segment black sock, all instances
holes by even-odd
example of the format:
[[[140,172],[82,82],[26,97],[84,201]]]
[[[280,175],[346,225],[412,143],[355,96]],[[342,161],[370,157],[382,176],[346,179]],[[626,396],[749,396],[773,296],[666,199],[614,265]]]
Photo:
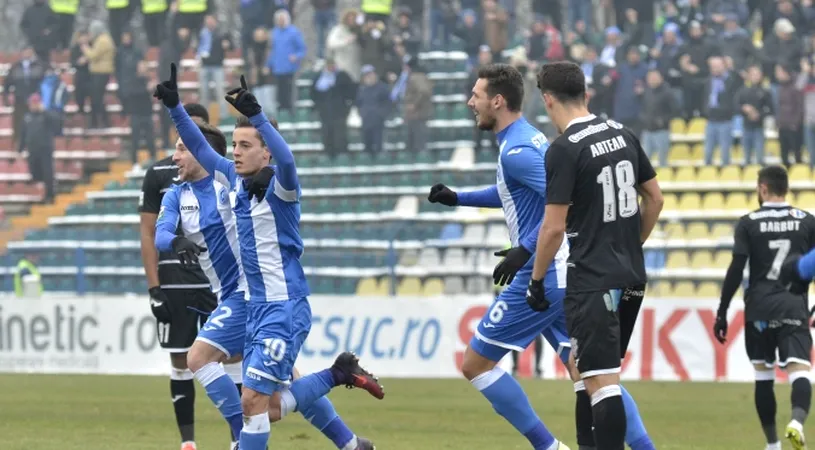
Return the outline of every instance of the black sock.
[[[512,370],[514,374],[518,371],[518,367],[519,359],[520,352],[516,351],[512,350],[514,351],[511,351],[512,359]]]
[[[541,376],[542,372],[543,339],[541,334],[538,334],[534,341],[535,363],[535,372],[536,376]]]
[[[593,431],[593,415],[590,397],[583,386],[582,382],[577,382],[575,388],[576,399],[575,410],[575,419],[577,435],[577,442],[580,449],[591,449],[595,447],[595,441]]]
[[[597,450],[625,450],[626,419],[624,406],[619,385],[610,385],[602,388],[595,392],[592,396],[592,408],[595,440]]]
[[[763,430],[768,443],[773,443],[778,442],[775,418],[777,406],[774,391],[774,380],[757,380],[755,383],[754,398],[755,396],[755,405],[760,421]]]
[[[182,442],[195,441],[194,426],[194,414],[195,392],[194,383],[192,379],[186,380],[171,380],[170,387],[176,419]]]
[[[807,418],[811,402],[812,390],[811,383],[808,376],[804,376],[794,380],[792,384],[791,398],[792,412],[792,419],[804,424]]]

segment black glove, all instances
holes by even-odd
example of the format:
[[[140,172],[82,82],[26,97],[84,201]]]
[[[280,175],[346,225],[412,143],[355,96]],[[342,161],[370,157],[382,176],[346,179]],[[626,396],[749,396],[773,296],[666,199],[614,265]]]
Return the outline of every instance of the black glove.
[[[713,328],[714,337],[722,344],[726,343],[727,337],[728,327],[727,312],[720,309],[717,313],[715,321]]]
[[[511,283],[518,271],[528,262],[532,255],[529,251],[522,246],[520,246],[495,252],[493,256],[505,257],[495,268],[493,274],[494,285],[503,286]]]
[[[164,323],[171,323],[171,315],[169,307],[168,299],[159,286],[156,286],[149,289],[150,303],[152,313],[157,320],[158,321]]]
[[[162,82],[156,86],[153,96],[154,97],[162,101],[165,106],[169,108],[173,108],[179,104],[180,102],[177,83],[177,71],[175,63],[171,63],[170,69],[171,71],[169,80]]]
[[[207,249],[194,243],[185,237],[178,236],[172,240],[172,248],[177,255],[180,261],[183,266],[189,266],[198,264],[198,257],[202,252],[206,252]]]
[[[251,202],[253,196],[260,202],[265,196],[271,180],[275,173],[273,168],[269,166],[266,166],[253,176],[250,181],[246,190],[248,193],[248,198]]]
[[[809,280],[802,279],[798,270],[798,264],[801,258],[801,255],[797,254],[788,256],[782,265],[779,276],[779,282],[790,292],[797,295],[802,295],[807,293],[809,282]]]
[[[428,201],[432,203],[440,203],[447,206],[458,206],[458,197],[456,193],[443,184],[439,183],[431,187],[428,197]]]
[[[241,84],[241,88],[235,88],[227,92],[225,100],[235,108],[238,112],[247,117],[252,117],[262,112],[262,108],[259,104],[256,98],[249,90],[244,76],[242,74],[240,80]]]
[[[529,283],[526,298],[527,303],[532,310],[539,312],[547,311],[551,303],[545,298],[545,291],[543,283],[543,280],[537,280],[531,279]]]

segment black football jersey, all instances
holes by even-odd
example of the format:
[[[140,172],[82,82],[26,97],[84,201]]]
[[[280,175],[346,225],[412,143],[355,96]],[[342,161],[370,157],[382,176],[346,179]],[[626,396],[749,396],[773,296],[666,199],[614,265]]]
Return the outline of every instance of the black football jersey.
[[[567,291],[572,292],[588,292],[619,288],[645,283],[646,277],[640,232],[641,228],[637,186],[657,176],[635,135],[615,121],[591,116],[573,121],[551,145],[546,154],[547,203],[570,205],[567,220],[567,235],[570,246],[567,276]]]
[[[182,183],[178,177],[178,168],[172,160],[171,156],[158,161],[145,171],[139,202],[138,212],[145,213],[159,214],[164,193],[168,191],[173,185]],[[208,289],[210,285],[200,266],[183,267],[174,252],[159,252],[158,280],[163,288],[178,289]]]
[[[785,288],[778,281],[782,264],[790,254],[805,254],[815,246],[815,217],[808,213],[784,203],[764,203],[760,208],[740,218],[735,230],[733,254],[745,256],[749,259],[749,281],[745,296],[747,320],[767,320],[789,318],[808,318],[806,297],[788,294]]]

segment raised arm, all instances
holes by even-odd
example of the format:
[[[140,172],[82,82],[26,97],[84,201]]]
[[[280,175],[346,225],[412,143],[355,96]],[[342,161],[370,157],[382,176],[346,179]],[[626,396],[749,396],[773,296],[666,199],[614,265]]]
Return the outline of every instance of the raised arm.
[[[177,188],[173,188],[165,194],[162,200],[156,224],[155,245],[159,251],[172,251],[172,242],[176,237],[176,231],[178,227],[179,217],[179,211],[178,192]]]
[[[299,185],[294,156],[289,146],[279,132],[273,127],[268,119],[262,111],[260,113],[250,117],[250,121],[261,135],[269,150],[277,167],[275,172],[277,181],[284,190],[291,191],[295,191]]]

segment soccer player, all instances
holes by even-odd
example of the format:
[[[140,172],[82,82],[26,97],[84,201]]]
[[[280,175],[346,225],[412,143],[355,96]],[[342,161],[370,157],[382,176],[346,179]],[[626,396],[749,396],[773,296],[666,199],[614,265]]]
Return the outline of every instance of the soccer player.
[[[744,269],[749,259],[749,282],[744,296],[745,308],[745,343],[747,354],[755,370],[755,405],[767,443],[766,450],[778,450],[782,449],[776,430],[776,402],[774,390],[776,351],[779,357],[777,364],[786,370],[791,384],[791,420],[786,428],[786,435],[795,450],[806,448],[803,426],[809,412],[812,391],[810,378],[812,341],[808,322],[809,316],[806,289],[788,291],[781,267],[790,255],[800,255],[815,247],[815,218],[806,212],[791,206],[786,202],[788,187],[788,172],[781,166],[768,166],[759,170],[757,188],[760,208],[740,218],[735,230],[733,256],[722,287],[721,300],[713,329],[715,337],[722,343],[726,341],[728,328],[727,311],[732,298],[742,283]]]
[[[151,310],[157,321],[157,335],[160,346],[169,352],[172,368],[170,376],[170,394],[182,443],[182,450],[195,450],[194,417],[195,391],[192,372],[187,366],[187,354],[206,318],[196,311],[211,312],[217,305],[217,296],[211,292],[209,281],[198,264],[182,266],[177,255],[172,252],[158,252],[155,246],[156,223],[164,194],[180,182],[178,166],[174,162],[170,155],[154,163],[145,173],[139,204],[141,244],[141,253],[149,290]],[[210,117],[205,107],[198,104],[189,104],[184,107],[196,123],[208,123]],[[241,364],[224,366],[234,384],[241,386]]]
[[[299,235],[300,189],[293,154],[288,146],[263,113],[255,97],[248,90],[242,76],[240,88],[231,90],[226,100],[250,121],[254,129],[237,127],[233,136],[234,162],[219,155],[208,145],[180,105],[177,87],[175,65],[171,65],[170,79],[157,85],[155,95],[168,109],[183,142],[207,173],[231,190],[229,197],[236,218],[240,256],[248,286],[247,323],[247,339],[243,353],[245,381],[242,395],[243,423],[238,446],[243,450],[264,450],[270,434],[269,409],[273,394],[280,393],[279,413],[281,418],[290,412],[308,408],[335,387],[341,385],[362,388],[381,400],[385,393],[375,377],[360,367],[358,359],[349,352],[340,354],[331,368],[292,381],[294,361],[311,327],[311,312],[307,297],[309,290],[299,258],[303,251],[302,240]],[[355,436],[344,448],[359,448]],[[269,167],[272,157],[277,164]],[[258,141],[258,132],[265,144]]]
[[[565,296],[562,302],[576,366],[590,400],[596,450],[623,450],[627,430],[626,409],[619,380],[622,343],[618,306],[624,289],[645,284],[646,279],[642,246],[655,225],[663,202],[653,168],[635,136],[616,121],[599,119],[588,111],[584,76],[579,66],[568,61],[544,64],[538,75],[538,84],[549,116],[561,135],[551,143],[545,158],[546,186],[546,206],[537,240],[536,255],[526,300],[533,309],[545,311],[561,299],[551,298],[546,278],[564,243],[564,237],[568,231],[570,249]],[[638,205],[638,192],[643,198],[642,205]]]

